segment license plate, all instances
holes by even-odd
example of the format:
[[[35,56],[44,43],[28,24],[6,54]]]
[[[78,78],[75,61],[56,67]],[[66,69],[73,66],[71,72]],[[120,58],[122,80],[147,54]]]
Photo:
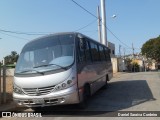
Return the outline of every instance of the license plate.
[[[44,99],[36,98],[38,99],[33,99],[33,102],[37,104],[43,104],[44,103]]]

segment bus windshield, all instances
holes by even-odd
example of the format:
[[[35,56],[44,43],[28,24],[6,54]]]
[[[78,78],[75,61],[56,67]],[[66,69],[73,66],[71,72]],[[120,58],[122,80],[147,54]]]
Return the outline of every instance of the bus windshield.
[[[20,74],[39,73],[54,70],[61,69],[66,70],[66,67],[70,66],[74,61],[74,35],[72,34],[68,34],[64,35],[56,35],[45,37],[32,41],[25,45],[20,55],[16,66],[15,73]]]

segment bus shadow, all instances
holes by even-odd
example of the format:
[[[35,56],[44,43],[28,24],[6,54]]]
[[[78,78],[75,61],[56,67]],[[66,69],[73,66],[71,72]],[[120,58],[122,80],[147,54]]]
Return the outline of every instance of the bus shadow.
[[[153,97],[152,93],[146,81],[147,80],[127,80],[129,81],[124,81],[112,82],[109,84],[109,88],[105,90],[100,90],[95,93],[88,101],[88,106],[86,109],[82,110],[83,109],[78,109],[76,105],[55,106],[49,107],[45,107],[41,110],[42,114],[42,115],[53,116],[102,116],[105,114],[107,114],[124,109],[129,108],[136,105],[149,101],[155,100]]]
[[[123,81],[113,82],[109,84],[109,88],[105,91],[100,90],[94,95],[92,100],[91,103],[93,104],[89,107],[93,107],[92,105],[95,104],[96,104],[97,107],[99,107],[99,110],[114,111],[115,111],[131,107],[145,102],[155,100],[146,80],[129,80],[127,81]],[[102,105],[105,108],[101,109]]]

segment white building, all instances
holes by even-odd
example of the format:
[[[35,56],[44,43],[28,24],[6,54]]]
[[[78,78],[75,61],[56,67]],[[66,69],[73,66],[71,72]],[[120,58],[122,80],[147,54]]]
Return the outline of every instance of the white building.
[[[110,42],[108,42],[108,47],[110,50],[110,54],[111,58],[115,57],[115,44]]]

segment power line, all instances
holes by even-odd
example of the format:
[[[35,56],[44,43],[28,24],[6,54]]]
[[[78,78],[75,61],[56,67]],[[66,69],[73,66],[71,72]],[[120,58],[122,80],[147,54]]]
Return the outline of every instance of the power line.
[[[30,33],[16,31],[12,31],[8,30],[0,29],[0,33],[13,37],[19,38],[22,39],[19,37],[7,34],[6,33],[20,34],[29,35],[48,35],[46,34],[41,34],[40,32],[36,33],[31,32],[33,33],[29,32]],[[93,21],[86,25],[76,30],[73,31],[75,32],[79,31],[83,29],[84,29],[94,23],[96,20]],[[21,38],[24,39],[26,38]],[[90,30],[90,32],[91,32],[91,31]],[[47,33],[47,32],[46,31],[46,33]],[[53,33],[53,32],[52,31],[52,33]]]
[[[14,37],[19,39],[29,40],[30,39],[22,38],[22,37],[14,36],[14,35],[6,34],[6,33],[21,34],[21,35],[23,34],[23,35],[47,35],[47,34],[40,34],[40,32],[37,33],[33,33],[33,32],[31,33],[31,32],[27,33],[26,32],[12,31],[11,30],[4,30],[4,29],[0,29],[0,33],[8,36],[7,36]],[[95,20],[89,23],[90,23],[76,30],[74,30],[76,32],[76,31],[80,31],[80,30],[84,29],[95,22],[96,20]],[[88,31],[88,32],[91,32],[91,31]],[[47,33],[46,31],[45,33]],[[97,31],[97,30],[94,30]],[[87,31],[86,32],[87,32]],[[49,33],[49,32],[48,32]],[[52,33],[53,33],[53,32]]]
[[[37,32],[35,33],[35,32],[20,32],[20,31],[11,31],[11,30],[4,30],[4,29],[0,29],[1,34],[2,32],[5,32],[5,33],[13,33],[13,34],[23,34],[23,35],[48,35],[48,34],[51,34],[51,32],[49,33],[49,32]],[[92,21],[92,22],[90,22],[90,23],[80,28],[77,29],[77,30],[74,30],[74,32],[79,31],[86,28],[87,27],[94,23],[97,19]],[[53,33],[53,32],[52,33]]]
[[[79,31],[83,29],[84,29],[94,23],[97,19],[84,26],[74,31],[77,32],[75,31]]]
[[[92,13],[79,4],[75,1],[73,0],[71,0],[71,1],[81,8],[88,13],[96,18],[98,17],[96,16]]]
[[[110,29],[106,27],[111,34],[118,40],[120,41],[118,42],[120,42],[127,47],[130,48],[130,47],[119,39]]]
[[[13,37],[20,39],[26,40],[29,41],[29,39],[24,38],[15,36],[13,35],[8,34],[1,32],[0,33],[8,36]]]
[[[99,30],[88,30],[86,31],[80,31],[83,32],[97,32]]]
[[[141,50],[141,48],[134,48],[135,50],[138,49],[136,50]],[[126,48],[129,49],[134,49],[132,48]]]
[[[46,34],[38,32],[36,33],[32,32],[28,32],[27,34],[27,32],[13,31],[8,30],[0,29],[1,32],[5,32],[10,33],[18,34],[31,35],[47,35],[47,32]],[[48,34],[49,34],[49,33],[48,32]]]
[[[1,33],[4,32],[18,34],[31,35],[46,35],[50,33],[44,32],[47,34],[45,34],[42,32],[35,32],[37,33],[33,32],[27,32],[29,33],[25,32],[13,31],[8,30],[0,29]],[[85,11],[97,19],[88,24],[83,27],[80,28],[74,31],[79,31],[86,28],[87,27],[95,22],[98,18],[97,16],[96,16],[92,13],[79,4],[73,0],[70,0]],[[129,48],[132,48],[130,47],[119,39],[107,26],[105,26],[110,33],[120,42],[124,45]],[[22,38],[15,36],[7,34],[6,35],[13,37],[15,37],[20,39],[24,39],[27,40],[24,38]],[[6,33],[2,33],[4,34]]]
[[[8,33],[18,34],[31,35],[46,35],[48,34],[40,34],[40,32],[38,32],[38,34],[36,32],[36,34],[32,32],[33,33],[29,32],[30,33],[16,31],[12,31],[8,30],[0,29],[0,33],[8,36],[18,38],[18,39],[29,40],[29,39],[24,38],[13,35],[7,34]],[[97,20],[95,20],[86,25],[76,30],[74,30],[74,32],[79,31],[86,28],[87,27],[95,22]],[[86,32],[94,32],[92,31],[83,31]],[[98,30],[93,30],[96,31]],[[46,31],[45,33],[47,33]],[[49,33],[49,32],[48,31],[48,33]]]
[[[83,7],[78,3],[73,0],[70,0],[73,2],[78,6],[91,15],[97,19],[99,18],[93,14],[87,10],[87,9]],[[110,33],[120,42],[124,45],[129,48],[132,48],[130,47],[119,39],[107,26],[105,26]],[[104,25],[103,22],[102,24]]]

